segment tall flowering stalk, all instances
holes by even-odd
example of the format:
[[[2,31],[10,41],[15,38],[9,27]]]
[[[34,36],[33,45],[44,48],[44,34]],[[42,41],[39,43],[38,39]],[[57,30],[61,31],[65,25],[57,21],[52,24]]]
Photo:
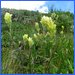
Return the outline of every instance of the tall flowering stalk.
[[[51,17],[44,16],[40,19],[42,20],[40,21],[42,25],[43,29],[43,33],[38,32],[40,31],[40,29],[39,25],[36,21],[35,26],[35,28],[37,32],[36,35],[34,32],[33,38],[29,37],[28,38],[28,34],[24,34],[23,39],[25,43],[28,43],[29,47],[29,73],[34,73],[34,59],[38,56],[36,55],[37,53],[34,48],[35,48],[37,43],[40,42],[40,39],[42,43],[40,45],[42,46],[40,47],[44,49],[44,53],[43,53],[45,61],[44,62],[44,71],[45,73],[49,73],[50,71],[50,53],[51,55],[50,51],[50,47],[52,44],[51,40],[52,42],[54,39],[54,37],[56,33],[56,26],[53,21]],[[35,41],[35,45],[34,43]],[[44,45],[46,46],[43,46]]]
[[[9,30],[10,40],[10,52],[9,50],[10,54],[9,52],[9,58],[7,58],[11,61],[8,61],[6,68],[9,67],[9,69],[12,62],[13,62],[11,58],[12,50],[12,31],[11,27],[12,23],[12,14],[11,14],[7,12],[6,11],[4,18],[5,22],[8,26],[10,31]],[[10,71],[10,69],[7,70]]]
[[[40,30],[40,28],[38,22],[35,23],[35,28],[38,33]]]
[[[64,32],[64,26],[60,27],[62,28],[62,31],[60,33],[62,36]]]
[[[32,54],[34,53],[32,53],[33,49],[32,51],[32,47],[34,44],[34,42],[32,38],[30,37],[28,38],[29,48],[29,52],[30,50],[29,55],[29,72],[32,73],[33,73],[33,71],[34,65],[33,67],[34,63],[34,58]]]
[[[28,40],[28,34],[24,34],[23,37],[24,45],[24,49],[25,51],[25,46]]]
[[[44,16],[40,19],[42,20],[40,21],[43,27],[45,27],[50,34],[51,38],[52,37],[55,35],[56,31],[56,26],[53,21],[51,17]]]
[[[53,21],[51,17],[44,16],[40,19],[42,20],[40,21],[44,29],[45,27],[46,31],[48,31],[46,32],[42,33],[45,35],[45,33],[48,34],[46,33],[48,32],[50,38],[51,39],[53,39],[56,33],[56,26]],[[47,47],[49,47],[49,48],[44,49],[44,58],[48,58],[46,59],[45,59],[44,63],[45,73],[49,73],[50,69],[49,65],[50,67],[50,47],[48,45]],[[46,44],[49,43],[51,45],[50,41],[48,40]],[[44,30],[43,29],[43,31],[44,31]]]
[[[32,38],[27,36],[29,35],[28,34],[24,34],[23,36],[23,40],[26,44],[28,41],[29,49],[29,72],[32,73],[33,73],[33,64],[34,66],[33,62],[34,64],[34,59],[32,58],[35,58],[31,55],[33,54],[32,51],[32,47],[34,44],[34,42]]]
[[[6,12],[4,17],[5,21],[8,26],[10,31],[9,30],[10,38],[10,45],[12,45],[12,32],[11,28],[12,20],[12,14],[11,14],[7,12]]]

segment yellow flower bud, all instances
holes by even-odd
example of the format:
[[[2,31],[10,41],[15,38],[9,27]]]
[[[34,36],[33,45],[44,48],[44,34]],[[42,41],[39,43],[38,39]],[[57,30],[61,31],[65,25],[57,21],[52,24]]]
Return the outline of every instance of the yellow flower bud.
[[[34,33],[34,38],[37,39],[37,35],[35,34]]]
[[[64,29],[64,26],[62,26],[62,29]]]
[[[37,33],[38,36],[41,34]]]
[[[32,38],[29,37],[28,40],[30,48],[31,47],[34,45],[34,40],[33,42]]]
[[[36,21],[35,25],[35,29],[39,32],[40,28],[39,29],[39,25]]]
[[[6,12],[4,17],[5,21],[8,25],[12,22],[11,17],[12,19],[12,14],[11,14],[7,12]]]
[[[22,41],[19,41],[19,45],[21,42]]]
[[[65,32],[61,31],[60,34],[63,34]]]
[[[24,34],[23,36],[23,40],[26,41],[28,40],[28,34]]]

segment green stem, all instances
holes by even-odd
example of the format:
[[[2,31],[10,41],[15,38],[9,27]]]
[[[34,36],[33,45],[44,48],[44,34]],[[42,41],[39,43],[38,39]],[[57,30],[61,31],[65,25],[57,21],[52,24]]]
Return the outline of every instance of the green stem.
[[[11,24],[10,25],[10,50],[12,50],[12,35]]]
[[[10,67],[9,72],[11,68],[11,63],[14,64],[12,63],[13,61],[13,60],[11,56],[12,56],[12,49],[13,51],[12,42],[12,34],[11,23],[10,26],[10,33],[9,31],[10,37],[10,52],[9,57],[10,61],[9,62],[9,69]]]
[[[7,63],[6,68],[9,74],[10,70],[10,66],[13,60],[11,59],[12,49],[12,35],[11,24],[9,25],[10,27],[9,28],[10,32],[9,30],[10,42],[10,49],[8,55],[8,59]]]
[[[36,58],[36,56],[35,45],[32,49],[30,46],[29,51],[30,51],[29,56],[29,71],[30,73],[34,73],[34,64],[35,66],[34,61]]]
[[[32,55],[31,46],[29,49],[30,53],[29,54],[29,72],[32,73]]]

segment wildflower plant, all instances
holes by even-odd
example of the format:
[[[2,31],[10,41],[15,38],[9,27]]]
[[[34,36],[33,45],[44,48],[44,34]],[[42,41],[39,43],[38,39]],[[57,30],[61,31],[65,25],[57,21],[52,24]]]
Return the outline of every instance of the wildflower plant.
[[[26,41],[28,40],[28,34],[24,34],[23,36],[23,40]]]
[[[60,57],[61,56],[65,61],[67,58],[66,56],[68,53],[68,46],[71,40],[69,39],[70,40],[64,39],[67,37],[65,36],[66,37],[59,36],[61,37],[56,37],[56,25],[53,19],[54,17],[55,19],[56,15],[54,12],[51,16],[52,17],[44,16],[42,17],[40,23],[36,22],[35,23],[35,32],[31,32],[33,33],[30,35],[29,35],[31,31],[29,29],[29,34],[28,32],[22,36],[20,37],[22,37],[22,41],[20,40],[19,44],[21,44],[17,47],[19,47],[19,51],[18,49],[13,51],[11,51],[11,53],[14,52],[13,53],[15,57],[14,59],[17,61],[13,61],[11,58],[11,62],[10,60],[9,65],[12,64],[10,65],[14,64],[15,68],[16,68],[17,63],[19,66],[17,69],[18,72],[21,71],[21,73],[55,73],[59,71],[58,68],[62,67],[63,68],[64,68],[63,65],[58,64],[60,63],[62,63],[60,62],[66,63],[67,66],[67,62],[62,60]],[[9,26],[10,32],[9,31],[11,39],[12,40],[12,33],[11,35],[12,30],[11,32],[12,26],[11,28],[12,24],[12,14],[11,14],[7,12],[6,13],[4,17],[6,24]],[[62,36],[64,33],[64,26],[61,26],[62,29],[60,33]],[[67,47],[67,54],[66,54],[66,49]],[[11,41],[10,41],[11,44],[13,42]],[[69,65],[71,63],[69,62],[68,62]],[[16,73],[16,70],[13,71]],[[11,50],[13,50],[12,48],[11,46]],[[71,69],[72,67],[71,65],[71,67],[69,66]],[[58,61],[60,59],[59,63],[58,62]],[[55,58],[60,58],[58,59]],[[72,71],[73,73],[73,68]],[[15,64],[16,62],[16,66]],[[62,68],[61,70],[63,70]],[[57,38],[59,39],[56,39]],[[64,44],[66,45],[63,45]]]
[[[12,55],[13,47],[13,42],[12,31],[12,27],[11,29],[12,23],[12,14],[9,13],[7,11],[4,16],[5,23],[6,23],[9,28],[9,32],[8,32],[10,36],[10,49],[9,53],[10,51],[8,58],[12,60],[8,61],[9,64],[6,66],[6,68],[9,67],[8,70],[9,72],[10,70],[10,66],[12,62],[10,61],[14,60],[10,57],[12,57],[11,53]]]
[[[38,22],[35,22],[35,28],[38,33],[40,30]]]
[[[32,38],[30,36],[28,39],[29,47],[31,48],[34,44],[34,42]]]
[[[6,23],[9,25],[12,23],[12,14],[11,14],[7,12],[6,11],[4,18]]]
[[[56,23],[55,25],[51,17],[44,16],[40,19],[42,20],[40,21],[42,25],[43,26],[49,31],[51,36],[54,36],[56,32]]]
[[[9,30],[10,38],[10,42],[12,46],[12,31],[11,27],[12,23],[12,14],[11,14],[7,12],[6,12],[4,16],[5,23],[8,25],[10,32]]]

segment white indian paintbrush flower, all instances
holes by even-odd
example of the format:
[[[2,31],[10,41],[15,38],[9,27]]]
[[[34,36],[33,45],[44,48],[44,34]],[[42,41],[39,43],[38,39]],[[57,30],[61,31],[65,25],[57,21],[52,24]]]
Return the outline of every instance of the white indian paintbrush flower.
[[[46,26],[44,27],[47,28],[47,29],[50,33],[52,37],[56,32],[56,23],[55,25],[51,17],[44,16],[42,17],[40,23],[41,21],[42,26]]]
[[[39,29],[39,25],[37,21],[35,24],[35,28],[39,33],[40,27]]]
[[[64,26],[62,26],[62,29],[64,29]]]
[[[63,30],[59,33],[62,34],[64,33]]]
[[[28,34],[24,34],[23,36],[23,40],[26,41],[28,40]]]
[[[12,19],[12,14],[8,13],[9,12],[6,12],[4,17],[5,21],[9,26],[12,22],[11,17]]]
[[[32,47],[34,44],[34,42],[30,36],[28,39],[29,47]]]
[[[33,35],[35,39],[37,39],[37,35],[35,34]]]
[[[45,16],[44,15],[41,19],[41,21],[40,21],[42,25],[47,26],[49,22],[49,17]]]

